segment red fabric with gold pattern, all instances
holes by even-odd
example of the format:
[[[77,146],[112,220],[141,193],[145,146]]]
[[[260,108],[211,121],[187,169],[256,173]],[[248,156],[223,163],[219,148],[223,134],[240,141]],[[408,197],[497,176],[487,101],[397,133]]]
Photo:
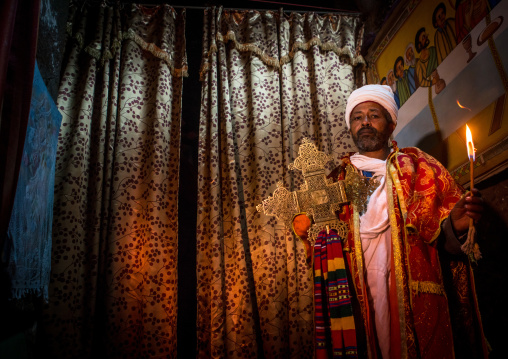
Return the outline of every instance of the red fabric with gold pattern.
[[[389,157],[400,171],[398,175],[403,200],[407,210],[407,217],[404,222],[403,215],[398,209],[401,204],[400,198],[395,210],[398,226],[399,238],[402,238],[403,251],[402,270],[409,275],[409,288],[404,288],[404,293],[411,292],[411,299],[405,303],[407,344],[409,356],[413,349],[419,351],[418,357],[427,358],[452,358],[465,356],[478,358],[487,357],[486,347],[478,311],[471,270],[467,257],[454,258],[447,254],[439,255],[436,240],[440,232],[441,224],[448,216],[450,211],[463,194],[463,189],[459,187],[444,167],[432,157],[416,148],[406,148]],[[411,343],[414,332],[415,343]]]
[[[397,155],[393,154],[389,159],[396,161],[400,169],[399,177],[407,209],[407,219],[405,224],[408,229],[415,229],[420,239],[428,243],[436,239],[440,231],[440,225],[443,220],[448,217],[449,213],[457,201],[461,198],[463,191],[457,184],[446,169],[434,158],[417,148],[405,148]]]
[[[487,358],[486,344],[481,326],[471,269],[466,255],[460,258],[440,255],[436,239],[440,232],[441,222],[447,218],[455,203],[461,198],[463,191],[455,182],[446,169],[432,157],[416,148],[406,148],[391,154],[389,158],[397,169],[398,186],[394,183],[392,190],[394,201],[391,215],[395,216],[397,228],[392,228],[392,234],[397,233],[402,245],[401,263],[395,263],[392,256],[392,272],[391,283],[395,284],[395,272],[401,273],[403,285],[399,287],[393,287],[390,293],[391,303],[392,358],[404,357],[417,358],[455,358],[466,357]],[[349,222],[351,229],[344,249],[353,282],[361,316],[359,322],[364,324],[363,330],[366,337],[358,339],[368,342],[369,357],[373,358],[378,357],[371,315],[365,290],[362,286],[357,264],[357,254],[355,250],[351,207],[345,206],[338,215],[341,219]],[[333,171],[329,176],[335,180],[344,178],[346,165],[350,163],[349,157],[344,157],[342,166]],[[403,321],[399,320],[397,293],[402,293]],[[399,331],[402,322],[405,326],[402,336]],[[401,205],[405,206],[406,212],[401,211]],[[402,339],[406,345],[399,344]],[[406,353],[400,352],[403,347]]]
[[[403,154],[395,154],[391,156],[400,170],[398,176],[403,199],[407,210],[407,217],[404,224],[406,228],[407,235],[403,241],[406,269],[409,274],[412,307],[411,311],[415,335],[421,357],[453,358],[453,335],[449,321],[450,316],[442,278],[439,256],[435,240],[439,234],[441,222],[446,219],[454,205],[460,198],[462,194],[461,190],[446,170],[434,158],[415,148],[405,148]],[[402,222],[400,216],[397,216],[400,230]],[[404,232],[399,230],[399,238],[404,238]],[[407,338],[412,338],[410,330]],[[412,347],[412,343],[408,342],[408,347]]]

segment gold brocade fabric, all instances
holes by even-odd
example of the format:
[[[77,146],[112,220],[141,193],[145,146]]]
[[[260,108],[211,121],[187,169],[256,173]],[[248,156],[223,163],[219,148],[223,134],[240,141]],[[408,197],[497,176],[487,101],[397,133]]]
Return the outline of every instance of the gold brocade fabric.
[[[361,27],[358,17],[308,14],[284,14],[268,11],[237,11],[216,8],[206,10],[202,66],[202,101],[200,127],[197,247],[198,311],[197,316],[198,358],[245,358],[249,357],[286,358],[314,358],[313,283],[312,270],[306,262],[305,245],[293,236],[290,230],[274,218],[259,213],[255,207],[274,190],[279,179],[292,191],[300,188],[304,178],[288,170],[288,165],[294,161],[303,138],[310,138],[319,149],[337,159],[354,148],[343,118],[347,98],[355,86],[354,69],[360,58],[356,55]],[[330,162],[327,171],[335,166]]]
[[[375,179],[371,178],[367,178],[361,175],[350,164],[346,168],[346,175],[345,180],[346,192],[349,196],[350,201],[355,207],[359,213],[365,212],[368,202],[368,198],[374,191],[379,185],[379,181]]]
[[[149,8],[133,5],[90,7],[86,4],[71,8],[69,24],[69,53],[66,59],[57,104],[63,118],[57,151],[50,300],[38,325],[48,356],[54,358],[137,358],[176,357],[177,307],[178,179],[179,173],[182,76],[187,66],[185,61],[184,12],[177,12],[168,5]]]

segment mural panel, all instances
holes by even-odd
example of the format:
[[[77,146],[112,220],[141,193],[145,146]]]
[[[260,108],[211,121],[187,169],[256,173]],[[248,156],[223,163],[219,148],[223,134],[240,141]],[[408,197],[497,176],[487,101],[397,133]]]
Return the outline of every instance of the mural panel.
[[[465,136],[466,122],[472,130],[477,153],[475,176],[484,177],[508,167],[508,153],[506,143],[508,138],[507,117],[505,94],[508,88],[508,77],[505,70],[508,66],[508,53],[502,49],[508,47],[508,32],[507,28],[508,0],[428,0],[424,1],[412,0],[401,4],[398,12],[389,19],[367,55],[369,65],[367,78],[369,83],[381,83],[391,86],[399,106],[398,126],[394,133],[399,146],[417,146],[437,157],[456,177],[461,184],[467,185],[469,180]]]

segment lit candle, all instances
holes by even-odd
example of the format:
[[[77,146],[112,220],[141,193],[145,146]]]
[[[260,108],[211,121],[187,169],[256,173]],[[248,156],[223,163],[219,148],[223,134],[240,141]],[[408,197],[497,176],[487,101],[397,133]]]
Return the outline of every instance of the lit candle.
[[[472,262],[475,262],[481,258],[481,254],[477,243],[475,243],[475,230],[473,218],[469,218],[469,229],[466,241],[462,244],[461,248],[469,257]],[[470,164],[470,195],[473,196],[472,191],[474,187],[474,179],[473,172],[475,157],[475,150],[474,146],[471,132],[468,126],[466,124],[466,137],[467,151]],[[468,109],[470,112],[471,110],[461,105],[457,99],[457,104],[462,108]]]
[[[473,172],[473,166],[475,159],[475,151],[471,132],[468,126],[466,124],[466,133],[467,151],[470,163],[470,187],[471,191],[474,187]]]
[[[466,133],[467,151],[470,163],[470,186],[471,196],[473,196],[472,191],[474,187],[474,179],[473,172],[475,157],[475,151],[471,132],[468,126],[466,124]],[[469,228],[471,229],[474,225],[473,219],[471,218],[470,217],[469,224]]]

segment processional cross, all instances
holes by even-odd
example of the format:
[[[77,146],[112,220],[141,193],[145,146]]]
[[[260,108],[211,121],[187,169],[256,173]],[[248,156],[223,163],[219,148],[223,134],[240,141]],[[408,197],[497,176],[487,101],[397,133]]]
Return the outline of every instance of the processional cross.
[[[299,148],[299,155],[292,164],[287,167],[291,170],[296,169],[301,171],[304,177],[304,181],[299,190],[291,192],[285,188],[282,181],[277,181],[277,187],[271,196],[262,201],[257,207],[258,212],[263,212],[269,216],[274,216],[291,228],[294,215],[304,212],[313,222],[308,233],[309,241],[314,244],[318,234],[323,230],[335,229],[341,238],[346,238],[348,231],[347,223],[338,219],[335,213],[347,201],[345,185],[343,179],[336,182],[325,176],[325,166],[332,158],[321,151],[317,150],[316,146],[309,139],[304,138]]]

